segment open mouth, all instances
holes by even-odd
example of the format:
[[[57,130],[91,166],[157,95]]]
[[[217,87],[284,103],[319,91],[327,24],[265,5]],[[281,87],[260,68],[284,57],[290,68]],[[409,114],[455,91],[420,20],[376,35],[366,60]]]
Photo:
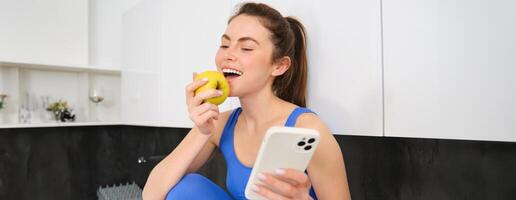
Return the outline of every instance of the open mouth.
[[[223,70],[222,68],[222,71],[225,77],[228,78],[234,78],[242,75],[243,73],[240,71],[233,69],[228,68],[224,68]]]

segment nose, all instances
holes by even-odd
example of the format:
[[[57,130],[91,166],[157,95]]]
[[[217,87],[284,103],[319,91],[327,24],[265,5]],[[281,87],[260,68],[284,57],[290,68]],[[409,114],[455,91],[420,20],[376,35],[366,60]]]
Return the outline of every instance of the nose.
[[[228,61],[235,61],[237,58],[234,53],[234,49],[233,51],[234,48],[231,48],[231,47],[227,49],[225,56],[225,60]]]

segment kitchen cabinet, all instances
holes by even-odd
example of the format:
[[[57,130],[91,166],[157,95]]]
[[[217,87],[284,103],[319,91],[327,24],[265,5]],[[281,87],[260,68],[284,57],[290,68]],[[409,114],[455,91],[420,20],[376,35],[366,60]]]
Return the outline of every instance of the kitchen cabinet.
[[[120,92],[120,70],[107,65],[99,66],[92,66],[89,62],[89,44],[90,18],[95,19],[99,18],[94,11],[98,11],[98,7],[89,8],[89,0],[50,0],[46,1],[22,0],[20,1],[0,1],[0,92],[8,95],[6,108],[0,111],[0,128],[13,126],[18,127],[50,126],[56,122],[46,108],[49,103],[61,100],[67,101],[76,116],[76,122],[89,123],[93,121],[114,122],[120,122],[121,97]],[[90,89],[96,89],[106,99],[97,106],[88,100]],[[93,15],[88,14],[91,10]]]
[[[30,0],[21,0],[17,1],[0,1],[0,61],[8,62],[66,66],[88,66],[88,0],[48,0],[44,1]]]
[[[89,54],[89,65],[108,70],[120,70],[121,61],[122,21],[123,13],[138,3],[141,0],[89,0],[89,38],[88,44],[89,48],[88,56]]]
[[[383,2],[385,101],[385,136],[479,140],[516,141],[516,103],[516,81],[514,77],[516,73],[516,38],[516,25],[514,21],[516,14],[512,9],[516,6],[516,2],[504,0],[484,1],[480,0],[466,1],[455,0],[447,1],[422,0],[417,1],[392,0]]]

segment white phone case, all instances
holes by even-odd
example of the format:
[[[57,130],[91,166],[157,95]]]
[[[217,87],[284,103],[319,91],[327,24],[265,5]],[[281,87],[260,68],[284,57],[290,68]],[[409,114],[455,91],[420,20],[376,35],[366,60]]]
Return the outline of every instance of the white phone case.
[[[301,171],[305,171],[314,152],[319,142],[319,132],[314,129],[287,127],[282,127],[276,126],[268,129],[260,147],[259,152],[254,165],[245,190],[246,199],[259,200],[265,199],[258,194],[252,191],[251,188],[255,183],[261,183],[257,176],[259,173],[264,172],[274,174],[275,170],[280,168],[287,169],[295,169]]]

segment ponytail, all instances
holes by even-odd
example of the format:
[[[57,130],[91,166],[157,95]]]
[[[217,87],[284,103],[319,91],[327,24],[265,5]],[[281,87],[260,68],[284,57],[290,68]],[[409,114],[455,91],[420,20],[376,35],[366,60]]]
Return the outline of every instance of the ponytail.
[[[289,56],[291,59],[291,65],[289,69],[283,75],[278,77],[274,80],[272,88],[278,97],[302,107],[306,107],[306,97],[307,79],[308,69],[307,65],[306,44],[305,31],[303,25],[297,20],[291,17],[286,17],[293,35],[294,44],[293,45],[293,51]]]
[[[262,23],[271,33],[272,37],[272,41],[275,47],[272,56],[272,61],[275,62],[287,55],[291,59],[291,64],[288,70],[282,75],[275,78],[272,85],[272,89],[275,95],[284,100],[302,107],[306,107],[307,69],[306,42],[306,36],[304,27],[297,19],[290,17],[284,17],[276,10],[265,4],[257,3],[244,3],[230,19],[229,22],[237,16],[242,14],[259,17]]]

